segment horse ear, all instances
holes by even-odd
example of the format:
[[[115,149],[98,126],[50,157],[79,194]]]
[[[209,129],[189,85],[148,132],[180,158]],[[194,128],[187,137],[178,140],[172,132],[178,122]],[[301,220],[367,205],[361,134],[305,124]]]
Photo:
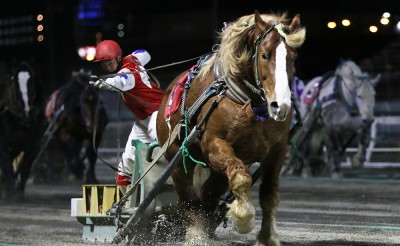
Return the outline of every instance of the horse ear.
[[[373,86],[376,87],[376,86],[381,79],[382,75],[380,74],[378,74],[374,77],[376,78],[371,78],[371,79],[370,81]]]
[[[300,28],[300,14],[297,14],[297,16],[296,14],[292,20],[291,25],[290,23],[289,28],[292,32],[297,29]]]
[[[260,14],[256,9],[255,11],[255,20],[254,20],[256,28],[258,28],[262,30],[264,30],[266,26],[266,24],[262,18]]]

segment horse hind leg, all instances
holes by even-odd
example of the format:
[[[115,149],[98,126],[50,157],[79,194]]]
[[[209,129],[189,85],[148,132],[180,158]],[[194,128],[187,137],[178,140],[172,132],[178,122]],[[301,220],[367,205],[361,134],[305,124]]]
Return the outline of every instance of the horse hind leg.
[[[216,229],[225,217],[225,213],[221,214],[219,210],[216,210],[219,204],[221,196],[227,191],[228,187],[228,182],[226,177],[223,173],[219,173],[214,171],[210,168],[205,168],[200,165],[196,165],[195,172],[194,180],[196,180],[203,175],[203,179],[201,183],[200,189],[198,193],[202,201],[205,212],[206,218],[206,222],[205,224],[208,236],[213,239],[216,239],[215,232]],[[196,170],[200,172],[196,172]]]
[[[175,190],[179,197],[179,211],[177,216],[181,216],[183,219],[182,223],[184,226],[182,234],[185,234],[185,245],[210,245],[206,231],[204,220],[204,210],[201,201],[194,188],[193,183],[193,176],[195,164],[191,161],[187,159],[186,162],[186,166],[187,170],[184,169],[182,162],[178,163],[176,167],[173,171],[171,175],[174,183]],[[186,228],[186,234],[184,231]]]

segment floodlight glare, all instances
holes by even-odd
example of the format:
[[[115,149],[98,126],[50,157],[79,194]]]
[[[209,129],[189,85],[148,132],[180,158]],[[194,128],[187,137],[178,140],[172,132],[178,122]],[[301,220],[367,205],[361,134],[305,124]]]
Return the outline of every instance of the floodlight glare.
[[[333,29],[336,27],[336,23],[334,22],[328,22],[327,24],[328,28]]]

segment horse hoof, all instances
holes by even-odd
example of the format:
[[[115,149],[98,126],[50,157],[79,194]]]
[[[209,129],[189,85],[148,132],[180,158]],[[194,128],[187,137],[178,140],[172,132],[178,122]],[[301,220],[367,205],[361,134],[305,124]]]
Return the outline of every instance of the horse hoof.
[[[364,165],[364,161],[359,159],[360,158],[354,157],[351,164],[352,166],[352,168],[357,169],[359,169],[363,167]]]
[[[336,171],[332,173],[331,176],[331,177],[336,179],[340,178],[344,178],[343,173],[339,171]]]
[[[310,167],[304,167],[301,173],[301,177],[306,178],[314,176],[312,174],[312,172]]]
[[[6,203],[19,203],[24,201],[25,199],[24,192],[19,191],[15,191],[11,193],[6,191],[6,192],[3,193],[0,200],[3,200],[5,204]]]
[[[70,170],[74,175],[77,180],[82,180],[84,175],[84,167],[82,166],[72,166],[71,165]]]
[[[230,245],[233,246],[248,246],[251,245],[247,242],[239,240],[233,240]]]
[[[236,199],[235,201],[228,205],[229,209],[227,215],[234,223],[234,229],[240,234],[246,234],[252,231],[254,228],[255,218],[254,220],[255,214],[255,208],[249,203],[243,206],[244,205],[240,206]]]
[[[264,244],[258,241],[253,245],[255,246],[279,246],[281,245],[279,240],[271,239],[268,243]]]

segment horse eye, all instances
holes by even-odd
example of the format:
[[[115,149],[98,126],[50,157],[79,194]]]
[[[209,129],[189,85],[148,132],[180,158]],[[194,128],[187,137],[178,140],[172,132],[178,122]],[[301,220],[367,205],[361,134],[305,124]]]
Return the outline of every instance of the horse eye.
[[[264,60],[270,60],[271,56],[269,52],[265,53],[262,53],[261,55]]]

